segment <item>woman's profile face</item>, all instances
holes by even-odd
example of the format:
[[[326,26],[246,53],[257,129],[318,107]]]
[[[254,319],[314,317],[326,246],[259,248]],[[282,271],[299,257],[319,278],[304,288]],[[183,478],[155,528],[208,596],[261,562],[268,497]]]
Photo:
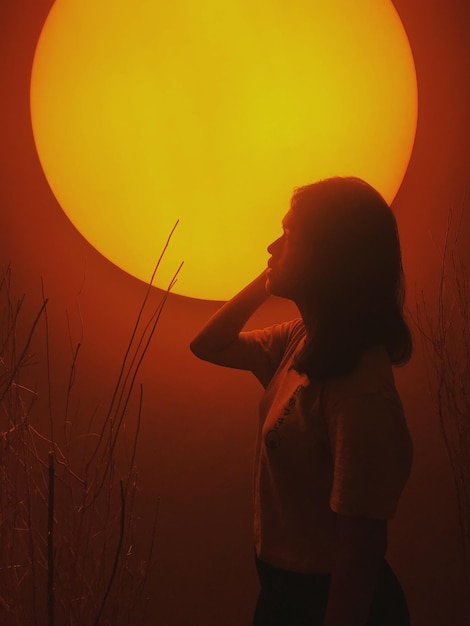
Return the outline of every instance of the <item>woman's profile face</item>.
[[[297,301],[304,298],[311,291],[315,270],[314,247],[302,228],[297,217],[291,209],[282,221],[283,233],[280,237],[268,246],[267,250],[271,256],[268,262],[267,280],[266,287],[271,294]]]
[[[272,294],[293,300],[297,305],[334,306],[337,302],[354,297],[374,296],[377,289],[383,291],[387,287],[392,294],[399,279],[401,263],[398,237],[395,219],[390,208],[376,190],[360,179],[339,177],[320,181],[295,190],[289,211],[282,222],[284,233],[267,248],[271,256],[268,263],[266,287]]]

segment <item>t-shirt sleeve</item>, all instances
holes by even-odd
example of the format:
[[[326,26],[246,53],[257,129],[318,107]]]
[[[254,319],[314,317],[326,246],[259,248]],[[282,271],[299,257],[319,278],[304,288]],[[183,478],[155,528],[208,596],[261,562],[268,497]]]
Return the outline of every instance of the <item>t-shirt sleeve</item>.
[[[333,457],[334,471],[333,483],[330,498],[330,506],[333,511],[346,515],[363,516],[378,519],[390,519],[394,516],[400,496],[410,473],[412,458],[412,445],[399,398],[391,398],[379,393],[370,393],[339,400],[327,413],[328,429]]]
[[[263,386],[266,387],[278,368],[286,352],[287,348],[298,325],[298,321],[295,320],[277,324],[264,328],[240,333],[240,340],[243,341],[250,350],[250,369],[260,381]]]

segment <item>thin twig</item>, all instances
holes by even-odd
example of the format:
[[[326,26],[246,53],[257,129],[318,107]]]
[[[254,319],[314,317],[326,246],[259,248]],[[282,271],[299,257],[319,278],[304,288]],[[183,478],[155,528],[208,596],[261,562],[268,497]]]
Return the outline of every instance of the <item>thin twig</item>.
[[[55,493],[54,470],[54,452],[49,452],[49,482],[48,515],[48,533],[47,537],[48,557],[48,568],[47,572],[48,584],[48,626],[55,626],[55,585],[54,562],[54,497]]]
[[[177,280],[177,276],[183,264],[182,262],[174,275],[159,305],[153,314],[151,320],[153,317],[153,323],[144,346],[142,349],[141,354],[136,364],[134,365],[131,380],[128,387],[124,403],[115,430],[111,430],[110,449],[108,454],[108,458],[105,469],[102,473],[100,482],[95,490],[93,498],[90,503],[90,506],[98,496],[103,486],[110,464],[117,440],[127,408],[134,386],[136,378],[148,349],[160,318],[171,289]],[[148,328],[149,324],[147,324],[146,329]]]
[[[137,448],[137,444],[139,436],[142,415],[143,393],[143,387],[141,383],[140,387],[139,404],[137,415],[137,422],[136,431],[134,435],[133,448],[130,461],[129,468],[129,472],[127,481],[126,486],[126,497],[128,492],[129,486],[134,469]]]
[[[120,533],[118,543],[115,554],[114,562],[112,570],[105,593],[94,624],[95,626],[99,626],[99,623],[116,574],[123,542],[125,525],[125,512],[126,506],[123,482],[120,480],[121,506]]]
[[[48,300],[44,300],[42,305],[33,322],[28,336],[25,345],[21,354],[17,359],[3,393],[0,397],[0,405],[3,400],[5,396],[9,391],[11,385],[15,379],[21,366],[22,365],[33,336],[37,325],[40,319],[46,308]]]
[[[111,400],[106,417],[103,424],[102,435],[103,435],[108,422],[111,418],[112,413],[116,399],[121,388],[121,384],[126,366],[127,360],[140,324],[141,319],[149,297],[155,276],[165,253],[169,245],[174,232],[180,220],[177,220],[171,231],[155,266],[143,300],[140,308],[122,361],[120,370]],[[98,451],[99,444],[91,456],[89,463],[93,462],[94,458]]]
[[[47,306],[44,310],[45,332],[45,341],[46,363],[46,373],[48,400],[49,423],[51,440],[53,447],[52,449],[55,455],[54,444],[55,439],[54,434],[54,421],[52,405],[52,384],[51,375],[50,352],[49,325],[49,320]],[[46,302],[44,283],[42,276],[41,278],[41,290],[43,302]]]

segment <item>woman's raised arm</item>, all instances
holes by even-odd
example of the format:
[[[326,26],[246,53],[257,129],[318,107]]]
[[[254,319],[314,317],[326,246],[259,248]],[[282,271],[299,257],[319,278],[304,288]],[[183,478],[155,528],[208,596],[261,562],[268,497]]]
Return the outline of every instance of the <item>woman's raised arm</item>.
[[[230,300],[223,305],[210,319],[190,344],[191,351],[199,358],[217,364],[242,369],[250,369],[250,349],[239,339],[240,332],[249,318],[270,295],[266,288],[266,269],[260,275]]]

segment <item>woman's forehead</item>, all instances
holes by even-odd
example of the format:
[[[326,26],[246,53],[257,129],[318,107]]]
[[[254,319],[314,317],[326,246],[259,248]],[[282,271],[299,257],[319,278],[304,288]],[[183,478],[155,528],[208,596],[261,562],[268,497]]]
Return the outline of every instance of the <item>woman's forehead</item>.
[[[308,216],[302,213],[291,208],[284,217],[282,221],[282,226],[284,230],[297,230],[305,231],[305,229],[309,230],[315,218],[312,211]]]
[[[293,212],[291,208],[287,213],[282,220],[282,227],[285,229],[289,229],[296,224],[298,220],[294,216]]]

